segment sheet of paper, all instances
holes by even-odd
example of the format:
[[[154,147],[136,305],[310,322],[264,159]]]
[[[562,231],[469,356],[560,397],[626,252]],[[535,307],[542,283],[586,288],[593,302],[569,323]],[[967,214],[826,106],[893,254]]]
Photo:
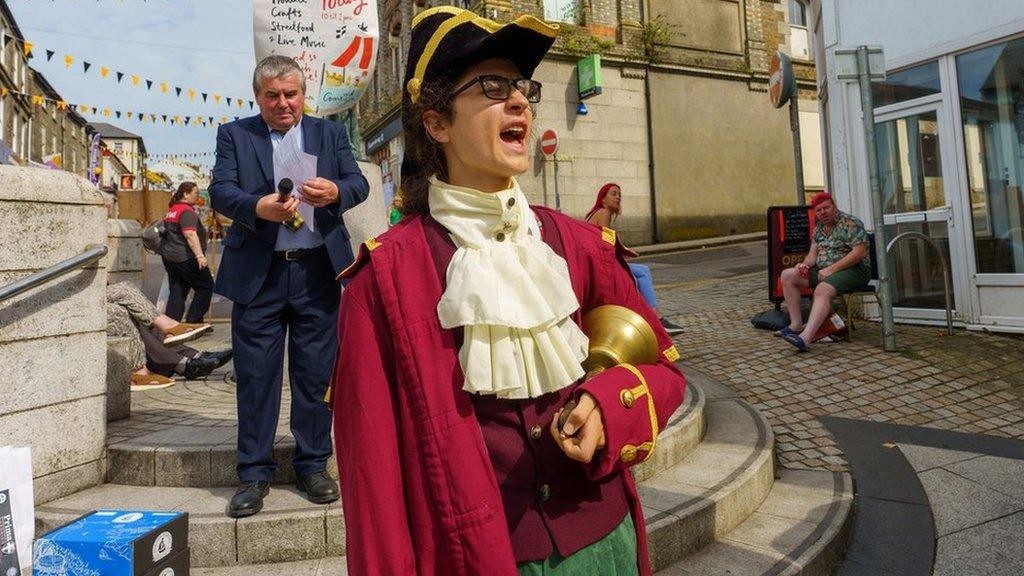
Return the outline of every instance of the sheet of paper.
[[[316,178],[317,157],[304,152],[300,145],[301,128],[297,126],[287,132],[273,152],[273,161],[274,175],[278,182],[284,178],[289,178],[294,182],[293,196],[300,197],[300,189],[304,181]],[[314,207],[304,202],[300,201],[298,210],[310,231],[314,231]]]

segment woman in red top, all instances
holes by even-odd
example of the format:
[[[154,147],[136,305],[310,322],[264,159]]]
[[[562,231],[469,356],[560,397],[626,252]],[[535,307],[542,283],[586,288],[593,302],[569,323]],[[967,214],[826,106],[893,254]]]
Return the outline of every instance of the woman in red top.
[[[170,291],[165,314],[177,321],[181,321],[189,291],[195,291],[185,321],[189,324],[201,324],[211,302],[214,283],[205,254],[206,246],[206,232],[194,208],[199,199],[198,186],[193,182],[182,182],[169,201],[169,209],[164,219],[166,233],[162,248],[162,260],[167,273]]]
[[[659,431],[683,399],[684,379],[673,363],[679,356],[651,310],[643,302],[621,258],[622,248],[613,235],[545,208],[530,206],[514,177],[529,168],[532,104],[540,100],[541,85],[529,78],[556,37],[557,28],[527,15],[503,25],[449,5],[422,11],[413,21],[403,104],[406,151],[402,176],[403,220],[380,237],[366,241],[356,262],[341,275],[351,280],[342,296],[338,353],[331,394],[350,574],[504,576],[546,574],[650,575],[642,511],[629,468],[651,456]],[[585,381],[580,362],[587,356],[588,340],[579,327],[584,313],[605,303],[625,306],[641,314],[654,329],[662,355],[653,364],[615,366]],[[576,401],[562,430],[558,417],[570,399]]]

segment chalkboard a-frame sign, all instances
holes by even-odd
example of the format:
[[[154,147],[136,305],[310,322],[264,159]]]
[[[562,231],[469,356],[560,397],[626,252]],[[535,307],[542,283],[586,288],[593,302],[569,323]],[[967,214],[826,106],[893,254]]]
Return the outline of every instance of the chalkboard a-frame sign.
[[[809,206],[773,206],[767,210],[768,246],[768,268],[769,300],[773,302],[781,302],[784,298],[780,279],[782,271],[802,262],[810,249],[813,238],[814,218],[813,209]],[[803,290],[804,295],[809,295],[814,291],[808,288]]]

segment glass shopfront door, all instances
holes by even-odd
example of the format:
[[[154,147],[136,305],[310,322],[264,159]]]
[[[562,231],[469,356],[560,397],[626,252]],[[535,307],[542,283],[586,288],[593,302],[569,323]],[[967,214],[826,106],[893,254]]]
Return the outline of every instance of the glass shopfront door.
[[[890,241],[900,234],[911,231],[923,234],[935,242],[942,255],[924,241],[913,237],[902,240],[895,245],[890,253],[894,291],[893,303],[903,318],[935,318],[945,313],[945,284],[942,256],[950,268],[951,278],[963,273],[961,259],[956,257],[958,251],[951,246],[950,230],[953,220],[953,203],[949,196],[957,192],[944,175],[943,160],[945,141],[941,102],[934,102],[877,116],[876,143],[882,192],[886,240]],[[952,281],[950,286],[956,310],[957,292]]]

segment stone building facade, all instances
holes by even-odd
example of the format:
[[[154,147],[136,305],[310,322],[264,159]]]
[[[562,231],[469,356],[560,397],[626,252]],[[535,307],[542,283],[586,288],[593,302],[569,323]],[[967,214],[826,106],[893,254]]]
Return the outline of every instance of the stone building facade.
[[[69,107],[60,108],[55,102],[62,101],[61,96],[38,71],[31,70],[31,94],[42,96],[46,99],[44,105],[32,105],[31,124],[32,136],[29,160],[40,163],[46,163],[56,155],[60,158],[59,168],[84,177],[88,176],[89,159],[90,131],[86,120]]]
[[[29,120],[31,113],[30,100],[23,95],[28,93],[30,84],[28,59],[25,53],[23,36],[6,2],[0,2],[0,163],[23,163],[28,155],[30,137]]]
[[[765,229],[765,209],[771,205],[796,203],[794,159],[788,113],[772,108],[767,93],[769,63],[776,50],[790,51],[792,0],[475,0],[450,2],[383,0],[379,4],[382,38],[374,79],[360,105],[360,124],[369,159],[382,167],[386,186],[398,190],[402,152],[400,106],[407,40],[405,23],[424,8],[445,3],[475,10],[492,20],[505,21],[525,12],[562,25],[557,44],[533,76],[544,85],[544,100],[535,107],[534,136],[552,128],[560,137],[556,157],[547,160],[537,149],[532,168],[518,180],[533,202],[559,207],[565,213],[581,218],[592,205],[601,184],[614,181],[623,189],[623,212],[615,225],[627,243],[638,244],[743,233]],[[823,188],[813,62],[794,58],[803,104],[801,116],[806,186],[812,190]],[[586,111],[581,111],[577,85],[577,61],[593,52],[601,54],[602,93],[583,101]]]

